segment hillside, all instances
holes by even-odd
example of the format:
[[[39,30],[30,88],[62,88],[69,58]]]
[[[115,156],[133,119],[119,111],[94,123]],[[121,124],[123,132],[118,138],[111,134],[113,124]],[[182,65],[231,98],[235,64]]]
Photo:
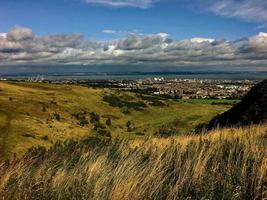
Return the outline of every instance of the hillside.
[[[95,89],[77,85],[34,83],[10,82],[0,82],[0,158],[8,158],[14,153],[21,155],[29,148],[33,146],[43,146],[48,148],[57,141],[62,141],[68,139],[82,139],[91,136],[101,137],[126,138],[132,138],[152,135],[160,129],[164,134],[165,127],[169,128],[172,123],[176,129],[169,131],[173,134],[185,133],[190,132],[197,124],[209,121],[215,115],[229,109],[230,105],[212,105],[213,100],[189,100],[187,101],[163,99],[159,97],[153,97],[146,95],[142,96],[138,96],[132,93],[115,91],[107,89]]]
[[[127,140],[106,140],[102,141],[96,138],[91,138],[78,142],[70,141],[63,144],[57,143],[48,151],[43,148],[31,149],[20,159],[13,159],[0,163],[0,199],[91,199],[124,200],[128,199],[135,200],[144,199],[148,200],[157,199],[165,199],[169,200],[184,199],[267,199],[267,193],[267,134],[267,125],[261,125],[244,128],[216,130],[207,134],[198,136],[178,136],[162,139],[158,138]]]
[[[208,125],[208,129],[217,128],[215,127],[236,126],[243,125],[256,124],[267,121],[267,79],[254,86],[243,98],[242,101],[237,104],[234,106],[229,110],[215,117],[210,121]]]

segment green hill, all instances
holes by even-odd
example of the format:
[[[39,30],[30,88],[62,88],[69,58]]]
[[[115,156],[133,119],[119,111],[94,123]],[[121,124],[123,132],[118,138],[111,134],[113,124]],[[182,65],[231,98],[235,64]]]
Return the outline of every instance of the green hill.
[[[108,89],[95,89],[77,85],[34,83],[10,82],[0,82],[0,158],[7,158],[14,153],[20,155],[33,146],[42,146],[49,147],[57,141],[62,141],[68,139],[82,139],[90,136],[119,138],[132,138],[152,135],[164,126],[171,127],[171,124],[175,124],[176,129],[171,131],[176,134],[189,132],[200,123],[208,122],[212,117],[229,109],[230,105],[214,104],[214,100],[187,100],[189,101],[163,99],[158,97],[142,96],[126,92],[120,92]],[[95,117],[99,119],[95,121]],[[108,125],[105,123],[109,121]]]

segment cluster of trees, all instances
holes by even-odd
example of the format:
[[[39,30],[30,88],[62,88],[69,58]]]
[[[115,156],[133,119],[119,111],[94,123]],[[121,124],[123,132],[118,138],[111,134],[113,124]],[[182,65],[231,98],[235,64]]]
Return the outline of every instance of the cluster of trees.
[[[147,95],[141,94],[137,94],[135,95],[143,100],[147,101],[150,104],[148,105],[155,106],[164,106],[168,105],[164,102],[166,99],[162,97]]]
[[[145,110],[143,109],[147,107],[147,105],[142,101],[132,101],[126,100],[113,94],[109,95],[105,95],[103,98],[103,101],[108,102],[110,106],[115,107],[123,108],[127,108],[127,110],[132,109],[139,111]]]
[[[97,113],[93,112],[90,115],[90,121],[94,126],[93,130],[100,134],[100,135],[108,137],[111,137],[111,134],[109,130],[108,131],[106,126],[111,126],[111,122],[112,123],[110,118],[107,119],[105,123],[105,125],[100,121],[100,117]]]
[[[73,115],[76,119],[77,120],[79,121],[79,125],[81,126],[85,126],[89,124],[89,122],[87,118],[86,117],[87,112],[85,111],[83,112],[82,112],[74,114]]]

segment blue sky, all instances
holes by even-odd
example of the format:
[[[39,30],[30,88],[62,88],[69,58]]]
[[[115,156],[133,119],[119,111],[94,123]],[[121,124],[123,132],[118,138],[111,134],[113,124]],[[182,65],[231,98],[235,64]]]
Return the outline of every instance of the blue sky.
[[[0,0],[0,70],[8,69],[11,71],[20,66],[40,67],[45,70],[47,66],[58,66],[62,69],[66,66],[81,66],[98,68],[102,66],[106,68],[127,70],[131,68],[151,69],[155,68],[165,70],[183,68],[212,69],[267,70],[267,0],[261,0],[37,0]]]
[[[182,39],[194,37],[208,37],[217,38],[236,39],[254,35],[261,31],[267,31],[267,27],[259,28],[264,22],[263,21],[241,19],[237,17],[221,16],[208,10],[206,5],[201,6],[201,2],[197,3],[191,3],[197,1],[179,0],[164,0],[149,4],[144,8],[129,6],[113,6],[103,3],[89,3],[84,0],[9,0],[0,2],[0,32],[6,32],[15,25],[29,27],[36,33],[40,35],[59,33],[81,33],[90,38],[102,40],[109,39],[117,36],[109,34],[104,34],[103,31],[108,29],[124,32],[137,32],[149,34],[161,32],[166,32],[176,39]]]

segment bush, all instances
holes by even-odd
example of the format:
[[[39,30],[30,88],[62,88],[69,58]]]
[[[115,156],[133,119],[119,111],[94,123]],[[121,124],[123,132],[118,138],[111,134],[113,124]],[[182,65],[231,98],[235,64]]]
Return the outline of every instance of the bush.
[[[80,126],[85,126],[89,124],[88,120],[85,118],[80,119],[80,123],[79,121]]]
[[[106,121],[106,125],[111,126],[111,122],[112,123],[110,118],[109,117]]]
[[[103,101],[108,102],[110,106],[114,107],[118,107],[121,108],[125,105],[124,104],[119,97],[118,97],[114,95],[106,95],[103,97]]]
[[[130,132],[132,132],[134,129],[134,127],[130,126],[128,128],[127,126],[127,131]]]
[[[124,107],[128,109],[133,109],[139,111],[143,111],[147,106],[144,102],[140,101],[132,101],[132,100],[129,96],[125,95],[121,97],[116,96],[112,94],[113,95],[106,95],[103,97],[103,101],[108,102],[110,106],[115,107],[123,108]]]
[[[85,126],[89,124],[89,122],[86,117],[87,112],[85,110],[84,112],[76,113],[77,114],[72,114],[72,116],[73,116],[80,122],[78,122],[80,126]]]
[[[98,122],[94,124],[94,130],[103,129],[107,128],[100,122]]]
[[[91,119],[90,120],[91,123],[95,123],[100,121],[100,117],[97,113],[93,112],[90,114]]]
[[[129,127],[130,127],[132,123],[130,122],[132,121],[127,121],[126,126]]]
[[[49,140],[48,136],[46,135],[41,138],[46,141]]]
[[[58,113],[54,113],[54,116],[57,121],[60,121],[61,119],[60,115]]]

